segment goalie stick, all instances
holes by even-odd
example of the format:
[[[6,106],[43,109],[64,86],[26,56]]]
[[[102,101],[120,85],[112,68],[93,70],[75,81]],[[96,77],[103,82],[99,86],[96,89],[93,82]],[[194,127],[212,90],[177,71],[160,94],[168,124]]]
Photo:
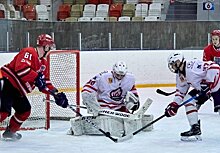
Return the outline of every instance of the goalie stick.
[[[130,119],[138,119],[142,117],[142,116],[146,111],[149,107],[153,101],[149,98],[144,102],[144,103],[138,110],[135,114],[134,114],[123,112],[116,111],[108,109],[103,109],[99,110],[99,114],[108,116],[121,118]],[[72,104],[69,106],[73,107],[87,109],[87,107],[85,106],[81,106]],[[45,101],[55,103],[55,102],[56,101],[52,100],[43,99],[43,101]]]
[[[164,113],[163,115],[162,115],[156,119],[146,125],[132,133],[124,136],[125,137],[129,138],[130,139],[135,135],[143,130],[153,124],[166,116]],[[184,105],[189,102],[198,97],[199,96],[194,96],[185,101],[181,104],[178,106],[180,107]]]
[[[156,91],[157,93],[165,96],[169,96],[175,93],[176,93],[176,91],[170,92],[171,93],[160,90],[162,89],[157,89]]]
[[[122,142],[131,138],[132,137],[126,136],[128,137],[124,137],[118,138],[120,137],[116,138],[113,138],[109,132],[106,132],[100,128],[91,120],[87,118],[85,118],[85,121],[90,124],[90,125],[98,130],[111,140],[116,143],[118,142]],[[81,117],[82,117],[84,116],[80,113],[74,108],[70,105],[66,106],[69,108]],[[56,96],[54,93],[54,92],[47,88],[45,88],[52,96]]]
[[[153,101],[149,98],[144,102],[144,103],[138,110],[137,112],[133,114],[129,113],[116,111],[108,109],[103,109],[99,111],[99,114],[105,115],[109,116],[122,118],[133,119],[138,119],[142,117],[142,116],[146,111],[149,107]]]

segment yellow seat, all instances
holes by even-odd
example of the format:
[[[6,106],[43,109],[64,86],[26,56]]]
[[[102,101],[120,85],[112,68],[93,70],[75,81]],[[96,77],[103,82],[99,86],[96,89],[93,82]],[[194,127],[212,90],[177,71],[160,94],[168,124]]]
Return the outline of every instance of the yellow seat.
[[[134,16],[135,8],[135,4],[124,4],[122,12],[122,15],[125,16],[133,17]]]
[[[70,15],[72,17],[81,17],[83,13],[83,5],[81,4],[74,4],[76,5],[72,5]]]
[[[69,17],[65,19],[65,22],[78,22],[78,18],[76,17]]]

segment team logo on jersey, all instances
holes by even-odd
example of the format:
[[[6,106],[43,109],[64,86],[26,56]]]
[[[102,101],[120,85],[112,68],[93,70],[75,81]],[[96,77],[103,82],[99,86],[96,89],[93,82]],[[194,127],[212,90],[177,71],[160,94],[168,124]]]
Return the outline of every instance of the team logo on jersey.
[[[197,65],[197,68],[200,69],[201,69],[202,66],[201,65]]]
[[[120,87],[116,89],[111,91],[110,94],[110,98],[115,101],[120,101],[122,98],[122,91],[121,87]]]
[[[108,78],[108,82],[110,85],[113,81],[113,79],[112,78]]]

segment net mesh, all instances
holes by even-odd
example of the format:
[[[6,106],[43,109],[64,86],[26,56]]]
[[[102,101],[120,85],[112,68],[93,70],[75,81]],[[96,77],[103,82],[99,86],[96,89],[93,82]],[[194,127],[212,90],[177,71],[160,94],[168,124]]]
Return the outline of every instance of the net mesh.
[[[71,51],[51,51],[48,57],[50,73],[50,79],[53,85],[57,88],[59,92],[64,92],[69,100],[69,104],[79,105],[79,91],[80,93],[79,84],[79,51]],[[46,100],[54,100],[53,96],[48,96],[40,92],[35,88],[33,92],[27,95],[28,100],[29,99],[32,108],[30,117],[22,124],[21,129],[28,129],[49,128],[49,120],[68,120],[76,115],[72,110],[58,106],[54,103],[49,102]],[[5,128],[9,122],[10,116],[4,121],[0,125],[0,130]],[[12,108],[12,115],[14,114],[14,110]]]

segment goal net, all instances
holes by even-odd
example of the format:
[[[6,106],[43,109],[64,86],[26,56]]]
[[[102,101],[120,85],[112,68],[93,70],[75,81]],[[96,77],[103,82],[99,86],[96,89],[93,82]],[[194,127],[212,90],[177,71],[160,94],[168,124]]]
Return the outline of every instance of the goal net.
[[[57,51],[52,51],[48,54],[47,58],[49,65],[49,73],[50,79],[52,83],[60,92],[64,92],[69,100],[69,104],[80,105],[80,55],[79,51],[75,50],[55,50]],[[50,128],[50,120],[68,120],[76,115],[72,110],[58,106],[54,103],[47,100],[55,100],[52,96],[40,93],[36,87],[33,92],[27,95],[32,107],[30,117],[22,124],[21,129],[36,129],[43,128],[47,129]],[[0,123],[0,129],[4,129],[7,125],[9,121],[10,117],[9,117],[2,123]],[[12,116],[14,112],[12,109]],[[79,111],[79,109],[76,110]]]

